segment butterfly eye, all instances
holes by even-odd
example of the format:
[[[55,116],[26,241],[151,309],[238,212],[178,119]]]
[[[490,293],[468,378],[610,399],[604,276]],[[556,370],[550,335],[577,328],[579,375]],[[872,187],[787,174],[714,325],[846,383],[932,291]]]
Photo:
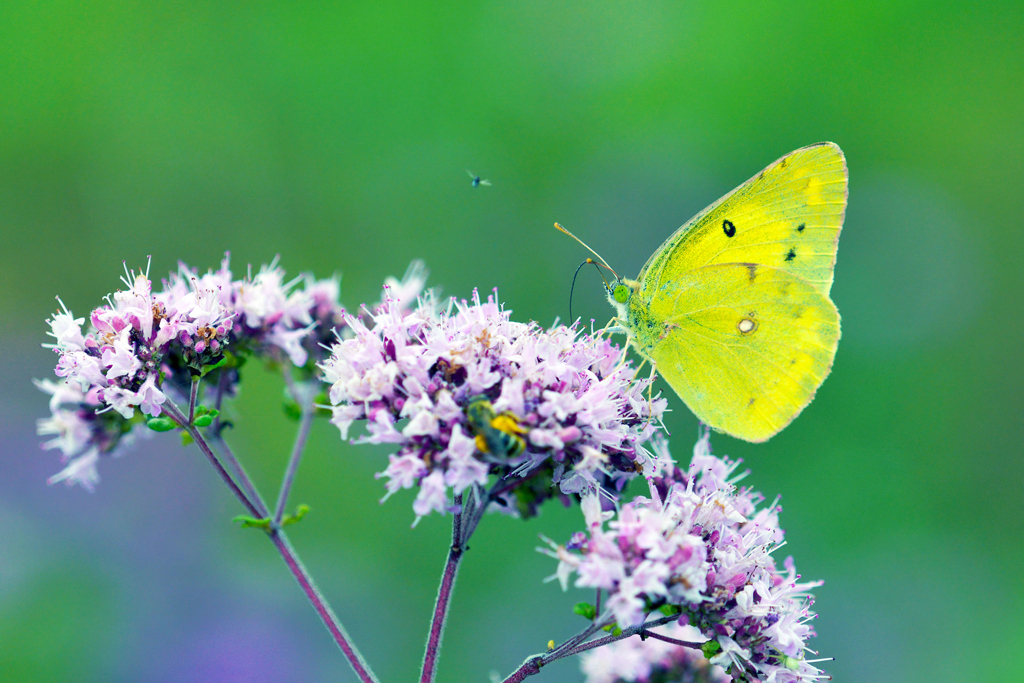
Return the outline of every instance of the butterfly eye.
[[[619,303],[626,303],[629,297],[629,289],[626,285],[619,283],[614,286],[612,294],[615,301]]]

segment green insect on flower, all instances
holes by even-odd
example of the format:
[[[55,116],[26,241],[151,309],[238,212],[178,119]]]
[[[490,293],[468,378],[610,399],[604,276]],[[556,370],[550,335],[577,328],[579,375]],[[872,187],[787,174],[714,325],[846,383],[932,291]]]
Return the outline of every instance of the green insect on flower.
[[[506,410],[499,414],[495,413],[492,403],[483,396],[472,398],[466,409],[467,424],[474,435],[477,448],[482,453],[498,458],[516,457],[524,452],[526,444],[521,435],[525,434],[529,431],[521,426],[516,415]]]

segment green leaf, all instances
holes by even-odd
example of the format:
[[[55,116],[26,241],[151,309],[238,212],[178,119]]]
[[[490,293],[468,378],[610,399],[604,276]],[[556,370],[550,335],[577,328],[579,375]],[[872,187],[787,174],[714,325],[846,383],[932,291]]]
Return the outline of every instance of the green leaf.
[[[154,417],[147,420],[147,426],[151,429],[158,432],[166,432],[175,429],[177,425],[173,421],[168,418],[162,417]]]
[[[231,522],[240,522],[243,529],[244,528],[259,528],[265,531],[269,532],[270,528],[270,518],[264,518],[260,519],[244,515],[240,515],[233,518]]]
[[[660,612],[667,616],[673,616],[681,613],[681,609],[678,605],[664,604],[659,609]]]
[[[302,413],[302,409],[298,402],[287,396],[283,402],[283,409],[285,414],[289,419],[297,421],[297,420],[301,419]]]
[[[573,606],[573,612],[589,620],[593,620],[596,615],[596,608],[595,606],[585,602],[580,602]]]
[[[232,522],[237,522],[241,523],[242,528],[257,528],[261,529],[269,534],[272,531],[271,526],[272,521],[270,517],[264,518],[256,518],[246,515],[240,515],[232,518]],[[310,511],[309,505],[301,504],[297,506],[295,515],[286,515],[282,520],[281,527],[298,522]]]
[[[194,443],[194,439],[191,434],[187,431],[181,431],[182,446],[186,447]]]
[[[286,526],[300,521],[310,510],[309,506],[305,504],[299,504],[294,515],[285,515],[282,520],[281,527]]]
[[[194,418],[193,424],[198,427],[206,427],[213,423],[213,418],[209,415],[201,415]]]
[[[208,365],[204,365],[200,370],[200,376],[204,376],[210,372],[214,370],[222,367],[228,364],[228,359],[227,355],[223,355],[219,361],[213,364]]]
[[[702,644],[701,649],[705,658],[710,659],[719,653],[722,649],[717,640],[708,640]]]

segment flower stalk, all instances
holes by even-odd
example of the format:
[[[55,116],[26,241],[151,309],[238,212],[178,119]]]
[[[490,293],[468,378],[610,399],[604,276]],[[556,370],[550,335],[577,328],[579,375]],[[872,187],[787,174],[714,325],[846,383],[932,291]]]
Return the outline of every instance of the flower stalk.
[[[315,388],[307,384],[297,384],[291,383],[291,388],[293,394],[300,405],[301,413],[299,426],[293,448],[286,467],[274,512],[274,526],[280,526],[282,521],[290,492],[301,461],[303,452],[311,430],[316,410],[314,405],[315,393]]]
[[[420,681],[422,683],[434,683],[443,634],[458,571],[462,559],[466,548],[463,536],[462,522],[464,509],[462,497],[460,493],[455,499],[455,505],[460,511],[453,513],[453,522],[452,543],[449,550],[437,596],[424,656]]]

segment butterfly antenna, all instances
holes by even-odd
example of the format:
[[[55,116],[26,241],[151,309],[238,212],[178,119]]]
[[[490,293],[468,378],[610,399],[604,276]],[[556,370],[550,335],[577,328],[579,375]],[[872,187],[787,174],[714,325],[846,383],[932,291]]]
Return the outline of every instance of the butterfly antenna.
[[[554,227],[572,238],[597,257],[604,266],[618,279],[620,279],[616,272],[614,271],[600,255],[581,240],[558,223],[556,221]]]
[[[600,269],[602,267],[592,259],[588,257],[577,269],[574,275],[570,291],[569,307],[570,321],[575,321],[575,319],[572,315],[572,302],[575,283],[579,272],[585,265],[592,264],[598,268],[598,272],[601,273]],[[607,281],[605,280],[606,288],[607,286]],[[603,272],[602,275],[602,279],[604,279]]]

